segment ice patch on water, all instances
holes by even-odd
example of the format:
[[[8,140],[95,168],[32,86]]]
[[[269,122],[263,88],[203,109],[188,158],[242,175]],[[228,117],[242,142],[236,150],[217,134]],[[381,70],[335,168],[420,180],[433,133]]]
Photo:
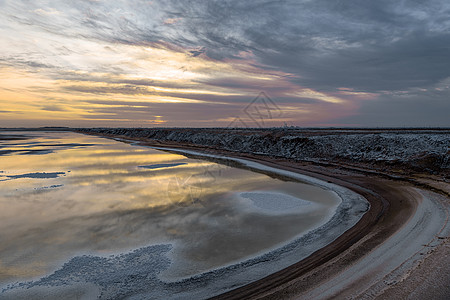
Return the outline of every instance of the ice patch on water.
[[[309,201],[298,198],[285,193],[264,191],[254,191],[252,192],[244,192],[237,194],[242,198],[250,200],[252,205],[258,209],[265,213],[294,213],[300,210],[306,206],[310,206],[312,203]]]
[[[78,291],[88,288],[97,287],[99,292],[98,298],[103,299],[112,299],[125,298],[134,294],[138,291],[150,288],[152,295],[160,297],[165,294],[165,284],[157,278],[158,273],[170,266],[170,261],[165,255],[173,246],[169,244],[162,244],[145,247],[126,253],[105,257],[85,255],[72,258],[69,262],[65,263],[62,268],[50,275],[42,278],[36,281],[25,282],[12,284],[3,289],[0,295],[0,299],[42,299],[30,296],[30,289],[33,293],[43,287],[57,287],[53,294],[58,293],[65,296],[69,294],[74,294],[73,290],[75,285]],[[46,293],[50,294],[51,290]]]

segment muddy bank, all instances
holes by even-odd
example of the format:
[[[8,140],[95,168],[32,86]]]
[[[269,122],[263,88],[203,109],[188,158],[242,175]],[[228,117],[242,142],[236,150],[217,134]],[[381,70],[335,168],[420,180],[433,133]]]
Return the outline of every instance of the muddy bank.
[[[88,128],[76,130],[86,133],[121,136],[129,138],[143,138],[156,142],[168,144],[172,143],[205,147],[211,149],[250,154],[257,154],[300,161],[308,161],[316,163],[335,163],[352,166],[357,165],[383,172],[394,172],[403,175],[414,173],[425,173],[444,176],[450,175],[450,129],[444,129],[229,129],[197,129],[193,128],[179,129],[107,128]]]
[[[336,163],[316,163],[309,161],[300,161],[260,154],[238,153],[234,151],[221,150],[190,144],[157,141],[141,137],[131,139],[143,145],[154,146],[176,147],[256,161],[271,166],[319,178],[345,187],[364,196],[371,203],[371,208],[357,224],[332,243],[303,260],[267,277],[216,297],[218,299],[249,299],[312,298],[329,298],[362,297],[367,294],[382,299],[386,295],[398,294],[407,295],[406,291],[415,290],[416,294],[431,296],[450,295],[450,289],[434,289],[432,282],[441,282],[442,269],[439,274],[433,269],[428,268],[429,281],[418,289],[411,278],[424,277],[419,275],[424,260],[448,262],[448,256],[441,256],[448,247],[448,190],[440,187],[448,185],[444,178],[423,172],[412,176],[402,176],[396,171],[375,172],[363,163],[353,160],[352,165]],[[350,282],[341,280],[346,272],[354,272],[359,270]],[[376,259],[367,267],[360,265],[367,259]],[[415,232],[411,228],[422,227],[423,223],[428,230]],[[129,137],[105,134],[104,136],[129,139]],[[325,293],[321,290],[321,286],[333,286]],[[377,249],[396,249],[380,254]],[[422,251],[424,247],[434,247],[435,251]],[[426,218],[431,214],[437,215],[434,221]],[[418,243],[409,243],[413,237]],[[394,248],[401,244],[404,248]]]

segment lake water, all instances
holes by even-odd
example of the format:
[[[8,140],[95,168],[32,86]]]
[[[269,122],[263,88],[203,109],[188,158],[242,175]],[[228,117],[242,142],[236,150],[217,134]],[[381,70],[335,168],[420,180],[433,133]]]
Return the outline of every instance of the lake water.
[[[108,139],[68,132],[19,132],[2,131],[0,135],[0,285],[38,278],[57,270],[72,257],[81,255],[108,256],[150,245],[169,244],[173,246],[165,256],[171,263],[157,274],[164,280],[176,280],[242,261],[274,249],[323,224],[329,220],[340,203],[340,198],[332,191],[314,185],[293,181],[286,181],[272,176],[243,169]]]

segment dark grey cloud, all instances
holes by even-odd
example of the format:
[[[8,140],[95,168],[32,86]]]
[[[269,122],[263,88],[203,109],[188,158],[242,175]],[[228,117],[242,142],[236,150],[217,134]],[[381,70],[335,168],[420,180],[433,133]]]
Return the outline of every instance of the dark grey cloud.
[[[449,121],[450,103],[449,99],[450,91],[450,81],[447,80],[427,90],[423,89],[410,92],[402,92],[386,93],[382,95],[375,101],[366,101],[361,103],[361,107],[354,115],[339,119],[338,122],[345,125],[363,124],[365,126],[398,127],[424,126],[435,127],[444,127],[450,125]]]
[[[40,107],[41,110],[50,111],[64,111],[68,110],[64,107],[60,105],[47,105]]]
[[[37,61],[18,57],[0,57],[0,66],[17,66],[37,71],[40,69],[46,69],[53,68],[54,66]]]
[[[103,84],[110,84],[127,85],[141,87],[154,87],[163,88],[182,89],[186,89],[195,88],[197,85],[187,82],[182,82],[148,79],[138,79],[120,78],[105,74],[103,74],[100,76],[96,76],[92,74],[76,74],[72,72],[66,72],[62,71],[58,73],[58,78],[69,81],[78,82],[89,82]]]
[[[161,105],[156,110],[167,109],[167,113],[183,119],[183,115],[174,113],[180,108],[191,111],[190,107],[198,109],[197,119],[200,114],[229,116],[242,104],[251,101],[246,95],[264,90],[281,104],[317,105],[319,109],[334,109],[334,104],[322,103],[312,97],[294,96],[292,92],[303,87],[328,94],[336,94],[338,88],[349,88],[354,91],[380,94],[379,99],[361,101],[356,98],[347,97],[353,106],[360,106],[354,116],[339,119],[345,124],[382,123],[426,123],[420,115],[427,116],[428,123],[450,124],[443,112],[448,111],[449,89],[438,87],[450,77],[450,2],[443,0],[420,1],[416,0],[389,1],[385,0],[338,1],[324,0],[283,0],[279,1],[259,0],[246,1],[236,0],[195,0],[75,1],[0,1],[0,25],[14,35],[15,25],[30,29],[30,35],[42,33],[55,35],[63,40],[59,44],[50,38],[48,53],[38,52],[31,38],[23,51],[14,52],[14,56],[0,55],[0,64],[25,68],[39,73],[43,68],[49,77],[63,80],[98,83],[88,87],[80,83],[65,86],[65,91],[98,95],[112,94],[133,95],[161,95],[228,104],[224,106],[195,105],[191,104]],[[89,42],[103,42],[107,51],[118,51],[117,45],[132,45],[166,49],[213,61],[239,61],[255,70],[275,71],[290,75],[281,81],[263,82],[258,80],[212,75],[206,76],[182,83],[161,80],[123,79],[124,67],[104,64],[83,74],[65,72],[65,68],[75,70],[77,66],[64,65],[66,56],[76,55],[88,57],[91,53],[83,53],[75,44],[65,44],[70,39]],[[155,92],[153,88],[193,89],[208,86],[213,91],[237,91],[238,96],[166,92]],[[119,115],[119,109],[113,107],[102,112]],[[137,108],[128,107],[130,115],[138,114]],[[59,108],[49,105],[48,110]],[[103,75],[93,76],[92,71]],[[207,110],[219,109],[218,113]],[[396,119],[395,110],[401,117]]]
[[[151,122],[156,119],[156,115],[163,116],[161,120],[169,121],[170,126],[223,126],[229,123],[227,120],[223,121],[224,116],[234,117],[242,113],[242,105],[223,104],[211,103],[178,103],[174,105],[170,103],[127,102],[125,101],[106,102],[102,100],[91,100],[85,109],[90,109],[90,114],[83,115],[83,118],[94,120],[99,119],[108,119],[127,120],[146,121]],[[99,108],[93,108],[91,104],[109,104],[110,106]],[[197,123],[192,124],[192,119],[196,119]],[[163,126],[168,123],[162,123]]]
[[[114,2],[83,2],[77,6],[83,18],[79,26],[90,27],[89,33],[98,38],[118,43],[160,46],[178,45],[173,50],[194,47],[190,54],[197,56],[204,53],[213,59],[239,58],[241,52],[251,52],[260,66],[279,70],[296,75],[295,83],[318,89],[329,90],[338,87],[351,87],[366,91],[399,90],[433,84],[450,76],[450,6],[450,2],[441,0],[421,1],[324,1],[254,1],[223,0],[219,1],[154,1],[150,4],[144,1]],[[162,20],[175,17],[178,21],[167,27]]]
[[[191,56],[196,57],[204,53],[205,53],[206,50],[205,47],[203,47],[198,50],[194,50],[188,51],[193,55]]]
[[[239,55],[244,52],[253,53],[258,66],[294,74],[292,80],[297,84],[320,90],[332,90],[338,87],[350,87],[366,91],[400,90],[433,84],[450,76],[450,3],[445,0],[418,1],[414,0],[396,1],[382,0],[378,1],[366,0],[354,2],[349,0],[335,1],[322,0],[308,1],[274,1],[260,0],[248,1],[228,0],[196,1],[151,1],[137,0],[133,1],[85,1],[69,2],[51,1],[46,8],[38,1],[9,4],[17,9],[25,9],[31,13],[19,15],[8,14],[24,23],[58,34],[132,45],[148,45],[179,51],[192,48],[187,52],[194,56],[205,54],[212,59],[243,58]],[[42,67],[46,65],[31,61],[27,63]],[[53,10],[61,13],[52,14]]]
[[[72,85],[64,87],[65,90],[72,92],[78,92],[97,95],[115,94],[132,95],[141,95],[165,97],[168,99],[176,98],[188,101],[190,100],[206,102],[219,103],[235,104],[243,106],[252,101],[257,94],[242,95],[240,94],[235,95],[202,93],[193,93],[188,91],[180,92],[176,92],[156,91],[149,88],[127,84],[123,85],[115,86],[96,86]],[[269,87],[265,89],[272,95],[276,95],[276,101],[280,104],[300,104],[298,103],[312,104],[321,102],[320,100],[308,97],[288,96],[282,94],[290,91],[285,88],[271,88]],[[245,81],[238,85],[240,90],[258,91],[263,87],[259,86],[246,86]],[[106,101],[102,101],[102,104],[109,105],[113,105],[117,102]],[[215,85],[220,86],[221,80]],[[221,87],[228,86],[225,82]],[[142,103],[140,102],[125,102],[128,103]]]
[[[113,94],[136,95],[155,95],[155,92],[149,90],[144,87],[132,85],[110,86],[93,86],[75,85],[72,85],[64,87],[65,90],[93,94]]]
[[[398,90],[433,84],[450,76],[450,4],[446,1],[357,1],[320,1],[194,1],[189,3],[189,8],[182,16],[184,21],[183,25],[198,46],[206,47],[206,54],[216,59],[236,56],[241,51],[251,51],[262,65],[297,75],[296,83],[323,90],[330,90],[337,87],[351,87],[367,91]]]
[[[350,126],[356,126],[379,127],[412,127],[416,126],[439,127],[449,127],[448,114],[450,110],[450,105],[447,97],[440,99],[427,99],[425,102],[423,98],[412,97],[403,99],[395,99],[383,97],[375,102],[370,102],[364,103],[358,113],[352,116],[336,120],[339,124]]]

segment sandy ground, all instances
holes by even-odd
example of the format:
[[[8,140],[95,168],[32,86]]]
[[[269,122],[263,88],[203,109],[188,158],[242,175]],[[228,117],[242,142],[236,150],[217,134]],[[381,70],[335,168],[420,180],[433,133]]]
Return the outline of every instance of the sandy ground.
[[[450,270],[449,239],[450,227],[448,223],[449,193],[449,185],[445,182],[433,180],[426,176],[416,177],[390,177],[388,173],[375,176],[365,165],[354,168],[346,166],[340,167],[270,158],[266,156],[244,155],[223,151],[173,143],[164,144],[138,139],[142,145],[187,149],[252,160],[271,166],[319,178],[348,188],[364,196],[371,204],[371,208],[357,224],[333,242],[305,259],[287,268],[247,285],[218,296],[214,299],[345,299],[349,298],[366,299],[448,299],[450,295]]]

